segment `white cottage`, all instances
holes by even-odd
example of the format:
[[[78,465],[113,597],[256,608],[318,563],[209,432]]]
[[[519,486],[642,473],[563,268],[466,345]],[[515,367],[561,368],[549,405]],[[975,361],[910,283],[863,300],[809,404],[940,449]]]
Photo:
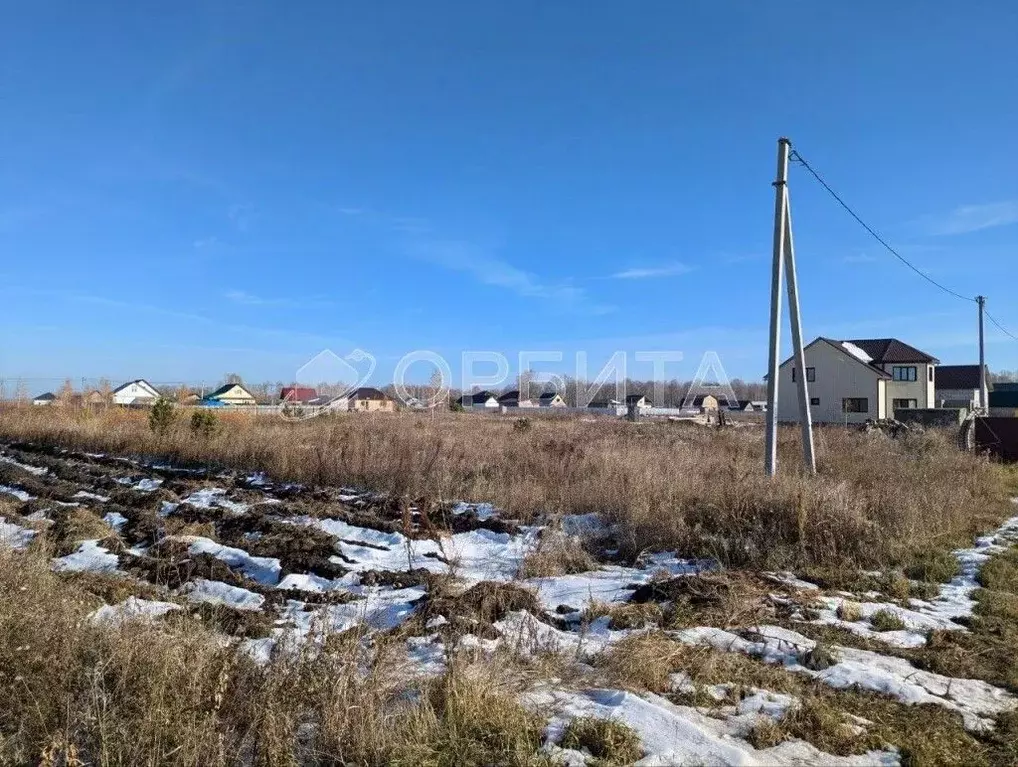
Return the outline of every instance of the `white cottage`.
[[[161,395],[153,386],[143,379],[138,379],[121,385],[112,392],[113,403],[119,405],[149,405],[154,403]]]

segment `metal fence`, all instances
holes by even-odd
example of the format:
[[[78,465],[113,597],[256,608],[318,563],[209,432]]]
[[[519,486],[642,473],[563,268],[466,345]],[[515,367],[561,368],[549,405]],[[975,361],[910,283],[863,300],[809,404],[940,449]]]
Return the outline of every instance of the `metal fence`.
[[[976,449],[981,452],[987,452],[996,457],[1009,462],[1018,462],[1018,418],[1000,417],[976,417],[975,422],[975,441]]]

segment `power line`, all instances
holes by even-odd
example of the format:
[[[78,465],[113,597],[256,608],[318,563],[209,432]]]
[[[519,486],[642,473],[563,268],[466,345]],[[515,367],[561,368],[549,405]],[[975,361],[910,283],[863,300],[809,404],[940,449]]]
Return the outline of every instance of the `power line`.
[[[984,314],[988,320],[1006,335],[1013,340],[1018,341],[1018,337],[1013,334],[1004,327],[991,315],[984,308]]]
[[[975,302],[974,298],[967,297],[953,290],[938,282],[913,264],[900,254],[875,231],[842,199],[797,151],[793,150],[790,158],[802,165],[847,212],[874,238],[887,250],[910,269],[935,286],[946,293],[956,298],[966,301]]]

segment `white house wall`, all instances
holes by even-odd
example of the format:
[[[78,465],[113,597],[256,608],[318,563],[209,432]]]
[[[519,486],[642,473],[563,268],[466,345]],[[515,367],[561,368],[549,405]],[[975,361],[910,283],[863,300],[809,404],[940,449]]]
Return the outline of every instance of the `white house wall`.
[[[132,403],[135,399],[140,397],[147,398],[159,397],[158,392],[150,388],[136,382],[128,385],[114,394],[113,399],[114,403],[124,405]]]
[[[884,417],[884,406],[879,375],[864,364],[833,348],[826,342],[820,341],[810,345],[805,351],[807,367],[815,367],[815,381],[808,383],[808,397],[819,398],[819,404],[810,406],[812,420],[816,423],[859,423]],[[793,359],[789,361],[779,369],[778,386],[778,419],[784,422],[799,422],[798,383],[792,380]],[[866,397],[869,410],[864,413],[843,413],[842,408],[842,399]]]

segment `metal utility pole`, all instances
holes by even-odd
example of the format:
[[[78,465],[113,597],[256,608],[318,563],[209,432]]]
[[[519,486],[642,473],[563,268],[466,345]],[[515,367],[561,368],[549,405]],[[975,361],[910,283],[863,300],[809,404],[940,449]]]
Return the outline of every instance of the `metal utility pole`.
[[[784,268],[788,271],[786,284],[790,309],[790,320],[796,369],[800,419],[802,431],[804,467],[811,473],[815,473],[815,458],[802,332],[792,237],[790,209],[787,187],[788,165],[791,141],[782,137],[778,141],[777,178],[773,184],[775,188],[775,205],[768,361],[768,407],[765,438],[765,473],[773,477],[777,471],[778,382],[780,344],[781,285]]]
[[[978,318],[979,355],[980,407],[983,409],[984,413],[988,413],[988,388],[985,363],[984,328],[985,297],[981,295],[976,297],[979,310]]]

